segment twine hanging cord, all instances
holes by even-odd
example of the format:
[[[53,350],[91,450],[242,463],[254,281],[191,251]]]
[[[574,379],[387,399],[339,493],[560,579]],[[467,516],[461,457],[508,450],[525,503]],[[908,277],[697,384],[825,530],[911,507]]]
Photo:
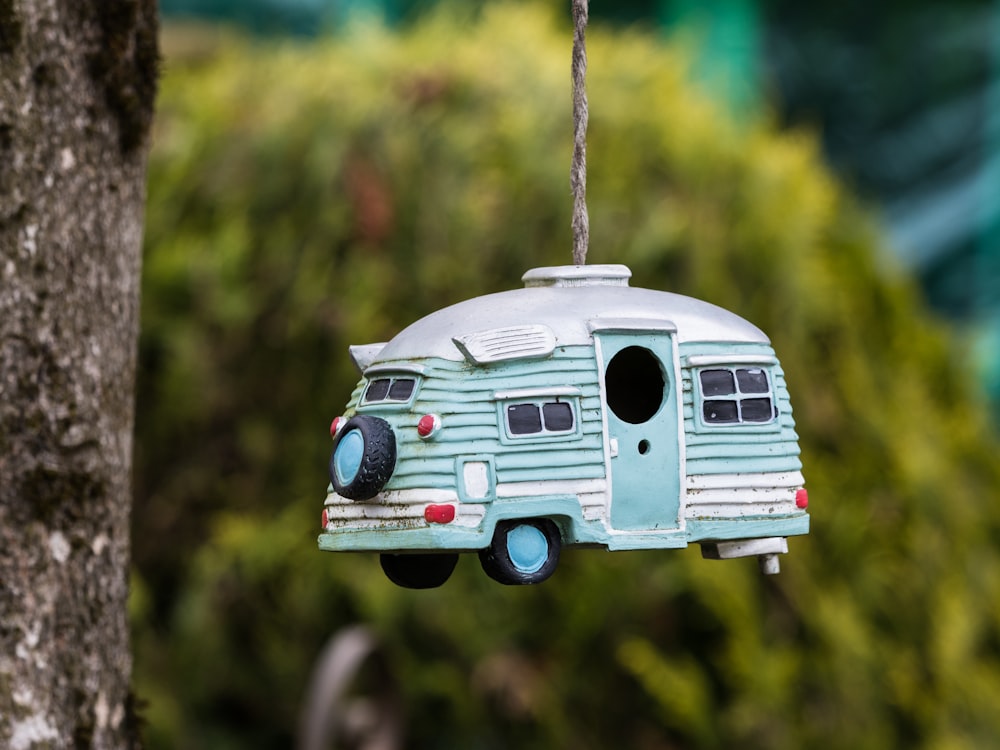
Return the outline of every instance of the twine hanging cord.
[[[572,220],[573,242],[573,262],[577,265],[585,265],[589,241],[589,218],[586,203],[586,136],[589,114],[585,83],[586,79],[587,61],[585,41],[585,31],[589,18],[588,0],[572,0],[574,28],[572,59],[572,72],[574,143],[570,177],[570,182],[574,203]]]

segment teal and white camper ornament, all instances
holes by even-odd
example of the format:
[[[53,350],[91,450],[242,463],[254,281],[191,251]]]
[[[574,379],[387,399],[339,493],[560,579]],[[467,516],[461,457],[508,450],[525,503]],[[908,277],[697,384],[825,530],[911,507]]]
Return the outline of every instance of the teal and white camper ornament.
[[[765,574],[779,572],[778,554],[787,552],[787,537],[808,533],[809,520],[797,438],[783,372],[766,335],[747,321],[719,307],[677,294],[630,287],[631,271],[623,265],[584,265],[588,241],[585,142],[587,107],[584,85],[587,0],[573,0],[575,27],[573,56],[574,146],[571,176],[573,195],[573,265],[529,270],[523,277],[525,288],[471,299],[425,316],[387,342],[349,348],[361,378],[343,414],[332,421],[333,450],[319,545],[323,550],[379,552],[383,570],[394,583],[411,588],[434,588],[449,578],[461,552],[476,552],[487,575],[504,584],[534,584],[554,573],[563,546],[584,545],[614,550],[682,548],[697,542],[707,558],[757,557]]]
[[[362,376],[343,415],[333,420],[329,487],[322,516],[321,549],[336,551],[378,551],[387,577],[405,587],[428,588],[445,582],[462,552],[478,552],[485,573],[505,584],[539,583],[553,573],[562,547],[583,544],[613,550],[681,548],[696,542],[708,558],[759,557],[764,573],[778,573],[777,555],[787,551],[787,537],[809,532],[808,504],[791,407],[782,369],[764,332],[721,307],[680,295],[631,287],[629,269],[618,264],[535,268],[524,275],[525,288],[466,300],[421,318],[387,343],[351,347],[351,355]]]

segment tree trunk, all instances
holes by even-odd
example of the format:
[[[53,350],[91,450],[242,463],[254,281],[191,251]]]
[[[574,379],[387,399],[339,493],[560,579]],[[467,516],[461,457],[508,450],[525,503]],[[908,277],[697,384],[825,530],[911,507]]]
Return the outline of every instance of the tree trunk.
[[[139,282],[146,145],[157,81],[156,0],[0,0],[0,746],[14,750],[38,747],[135,747],[138,743],[130,689],[131,663],[127,617],[131,462]]]

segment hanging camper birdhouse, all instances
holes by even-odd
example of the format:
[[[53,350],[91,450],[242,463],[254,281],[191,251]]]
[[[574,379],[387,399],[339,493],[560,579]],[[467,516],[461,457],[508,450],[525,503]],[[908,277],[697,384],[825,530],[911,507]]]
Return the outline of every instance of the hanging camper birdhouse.
[[[778,573],[778,554],[787,551],[787,537],[808,533],[807,498],[789,397],[780,365],[766,335],[749,322],[717,306],[683,296],[629,286],[630,270],[621,264],[535,268],[524,275],[525,288],[471,299],[431,314],[406,328],[388,343],[351,347],[351,355],[362,376],[343,414],[332,422],[333,449],[319,547],[329,551],[379,551],[383,570],[394,583],[411,588],[433,588],[448,579],[461,552],[476,552],[487,575],[504,584],[536,584],[554,573],[562,547],[587,544],[613,550],[682,548],[698,542],[705,558],[759,557],[764,573]]]

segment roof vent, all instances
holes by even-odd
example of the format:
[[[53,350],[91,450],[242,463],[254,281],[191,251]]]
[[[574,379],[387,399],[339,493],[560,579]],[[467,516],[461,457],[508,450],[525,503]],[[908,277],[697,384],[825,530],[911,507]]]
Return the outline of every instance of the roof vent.
[[[593,265],[577,265],[535,268],[528,271],[521,277],[526,288],[539,287],[579,287],[600,286],[627,287],[631,272],[627,266],[618,264],[595,264]]]
[[[525,325],[491,329],[453,338],[453,342],[470,362],[477,364],[486,364],[515,359],[548,357],[554,351],[556,340],[553,330],[543,325]]]

